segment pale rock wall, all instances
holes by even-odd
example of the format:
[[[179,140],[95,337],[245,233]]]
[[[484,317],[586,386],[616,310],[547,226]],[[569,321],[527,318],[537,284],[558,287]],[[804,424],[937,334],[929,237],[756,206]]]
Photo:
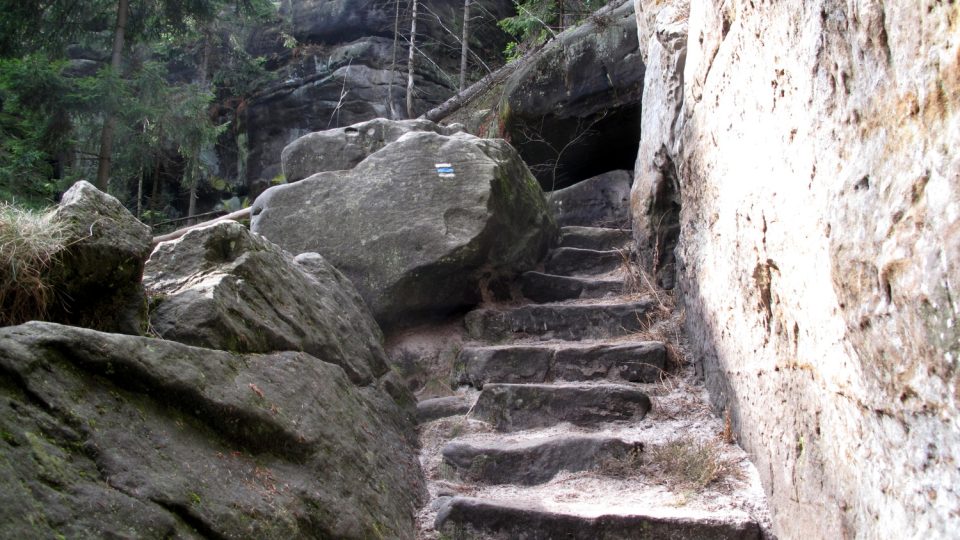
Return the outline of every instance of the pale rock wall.
[[[676,165],[681,197],[678,279],[686,311],[687,329],[717,408],[730,410],[740,441],[755,459],[774,511],[774,531],[782,537],[836,538],[947,537],[960,530],[960,426],[958,422],[960,339],[960,151],[960,5],[951,1],[816,0],[793,2],[703,0],[690,5],[687,55],[682,75],[684,94],[675,140],[667,154]],[[644,100],[643,110],[660,105]]]
[[[630,202],[634,234],[644,266],[650,268],[659,285],[670,288],[674,285],[675,263],[673,252],[679,231],[680,191],[674,160],[679,125],[677,121],[683,102],[683,74],[687,51],[687,25],[689,10],[689,0],[677,0],[673,3],[648,6],[639,20],[647,19],[646,23],[638,23],[638,29],[647,27],[650,35],[646,49],[647,70],[645,74],[642,103],[650,106],[642,106],[641,123],[641,139],[636,161]],[[644,10],[643,5],[636,5],[637,10]],[[638,30],[642,36],[645,30]]]

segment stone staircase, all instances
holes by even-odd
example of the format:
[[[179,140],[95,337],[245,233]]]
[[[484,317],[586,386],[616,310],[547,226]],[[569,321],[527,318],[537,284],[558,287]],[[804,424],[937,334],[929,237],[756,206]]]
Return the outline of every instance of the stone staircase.
[[[420,402],[422,462],[428,477],[431,500],[419,514],[420,538],[571,539],[632,538],[762,538],[768,517],[756,473],[739,446],[718,442],[724,424],[712,415],[689,367],[676,365],[676,347],[653,336],[680,332],[660,296],[624,293],[630,242],[629,230],[564,226],[559,246],[551,252],[540,271],[521,275],[519,288],[528,302],[480,307],[464,318],[467,338],[456,359],[451,378],[458,394]],[[664,449],[684,446],[712,449],[728,470],[725,478],[695,486],[676,480],[667,467],[685,466],[656,456],[670,457]]]

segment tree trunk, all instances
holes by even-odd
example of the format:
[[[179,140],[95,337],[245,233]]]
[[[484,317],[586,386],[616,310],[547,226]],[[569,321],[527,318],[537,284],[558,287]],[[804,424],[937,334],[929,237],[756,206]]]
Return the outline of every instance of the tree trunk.
[[[156,162],[154,170],[152,189],[148,207],[151,210],[157,210],[159,206],[160,196],[161,172],[161,157]],[[158,139],[162,139],[158,133]]]
[[[196,214],[197,192],[200,176],[200,154],[202,151],[202,142],[198,141],[192,150],[192,159],[190,164],[189,183],[188,217],[192,217]],[[207,74],[209,65],[209,61],[212,49],[209,29],[205,29],[204,34],[204,45],[202,59],[199,71],[199,81],[200,87],[203,91],[207,91]]]
[[[469,48],[469,31],[470,9],[471,0],[464,0],[462,39],[460,71],[459,86],[458,92],[463,92],[466,86],[466,77],[468,64]]]
[[[392,54],[392,61],[390,71],[390,80],[388,86],[388,102],[391,119],[397,119],[398,117],[394,100],[394,84],[396,75],[397,55],[397,50],[399,35],[400,7],[400,0],[395,0],[395,15]]]
[[[136,218],[141,220],[143,207],[143,192],[145,172],[145,168],[142,158],[139,162],[137,181],[136,210]],[[145,134],[147,130],[147,124],[145,120],[141,124],[141,131]]]
[[[415,48],[416,33],[417,13],[418,0],[412,0],[411,30],[409,40],[408,68],[407,71],[407,82],[406,105],[408,118],[414,118],[414,101],[413,97],[414,87],[414,70]]]
[[[96,186],[102,191],[107,192],[110,174],[112,150],[116,121],[112,111],[106,110],[101,135]],[[111,58],[111,68],[115,76],[119,75],[122,65],[122,58],[128,14],[128,0],[118,0],[117,19]]]

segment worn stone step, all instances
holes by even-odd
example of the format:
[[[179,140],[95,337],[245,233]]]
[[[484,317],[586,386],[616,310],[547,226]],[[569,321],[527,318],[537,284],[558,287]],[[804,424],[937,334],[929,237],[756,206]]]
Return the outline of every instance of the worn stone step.
[[[607,273],[620,268],[624,263],[624,253],[618,250],[599,251],[590,249],[563,247],[551,251],[544,264],[545,272],[549,274],[569,276],[580,275],[591,275]]]
[[[447,537],[458,540],[478,538],[495,539],[550,540],[558,539],[571,540],[689,540],[758,540],[763,537],[760,525],[746,514],[733,514],[713,516],[685,516],[677,512],[654,514],[603,514],[595,516],[570,514],[550,511],[533,502],[513,501],[496,501],[465,497],[452,497],[444,503],[437,515],[434,527]]]
[[[642,444],[625,441],[616,437],[574,435],[516,443],[490,441],[481,443],[459,442],[455,441],[448,444],[442,450],[444,462],[455,470],[462,479],[476,483],[534,485],[549,481],[560,471],[576,472],[593,468],[605,460],[624,459],[632,452],[642,451]]]
[[[473,310],[466,315],[464,321],[467,332],[471,338],[494,342],[515,337],[536,336],[545,339],[577,340],[582,339],[600,339],[631,334],[637,332],[649,324],[648,317],[655,305],[649,298],[636,301],[602,302],[586,304],[575,304],[555,303],[525,305],[511,308],[484,308]]]
[[[446,417],[462,415],[468,412],[475,399],[475,394],[473,395],[458,395],[434,398],[424,400],[417,403],[417,419],[418,423],[424,423],[437,419]]]
[[[556,380],[577,381],[603,380],[646,383],[658,381],[667,367],[667,350],[663,342],[643,341],[585,346],[576,344],[552,345],[510,345],[479,347],[464,347],[458,355],[454,369],[454,381],[459,385],[470,385],[480,389],[488,383],[542,383]]]
[[[490,423],[496,430],[506,432],[550,426],[563,422],[569,422],[575,425],[582,426],[614,421],[641,420],[651,408],[651,402],[647,394],[632,386],[617,384],[487,384],[481,392],[470,414],[475,418]]]
[[[627,229],[620,229],[596,227],[569,226],[560,228],[560,238],[558,247],[565,247],[587,249],[603,251],[627,249],[631,241],[631,231]]]
[[[523,296],[535,302],[551,302],[583,298],[587,299],[618,295],[624,291],[624,282],[622,278],[597,278],[553,275],[533,271],[523,273],[520,279],[520,285]]]

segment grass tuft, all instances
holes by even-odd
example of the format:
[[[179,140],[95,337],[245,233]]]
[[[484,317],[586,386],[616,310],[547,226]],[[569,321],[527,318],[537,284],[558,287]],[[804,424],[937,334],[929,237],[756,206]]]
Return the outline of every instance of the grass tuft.
[[[722,481],[731,477],[738,477],[740,473],[734,462],[724,455],[721,443],[714,440],[700,440],[690,437],[684,437],[661,444],[641,446],[621,458],[604,460],[599,467],[601,475],[622,478],[627,478],[643,476],[673,487],[697,491],[701,490],[711,483]]]
[[[664,444],[652,447],[649,452],[649,461],[665,474],[671,477],[680,485],[696,489],[701,489],[713,482],[718,481],[735,474],[736,469],[731,461],[723,456],[721,444],[713,440],[699,440],[691,438],[679,438]]]
[[[64,226],[53,219],[53,214],[30,210],[6,203],[0,203],[0,309],[0,326],[13,325],[45,317],[54,297],[53,291],[47,280],[47,272],[64,246]]]

